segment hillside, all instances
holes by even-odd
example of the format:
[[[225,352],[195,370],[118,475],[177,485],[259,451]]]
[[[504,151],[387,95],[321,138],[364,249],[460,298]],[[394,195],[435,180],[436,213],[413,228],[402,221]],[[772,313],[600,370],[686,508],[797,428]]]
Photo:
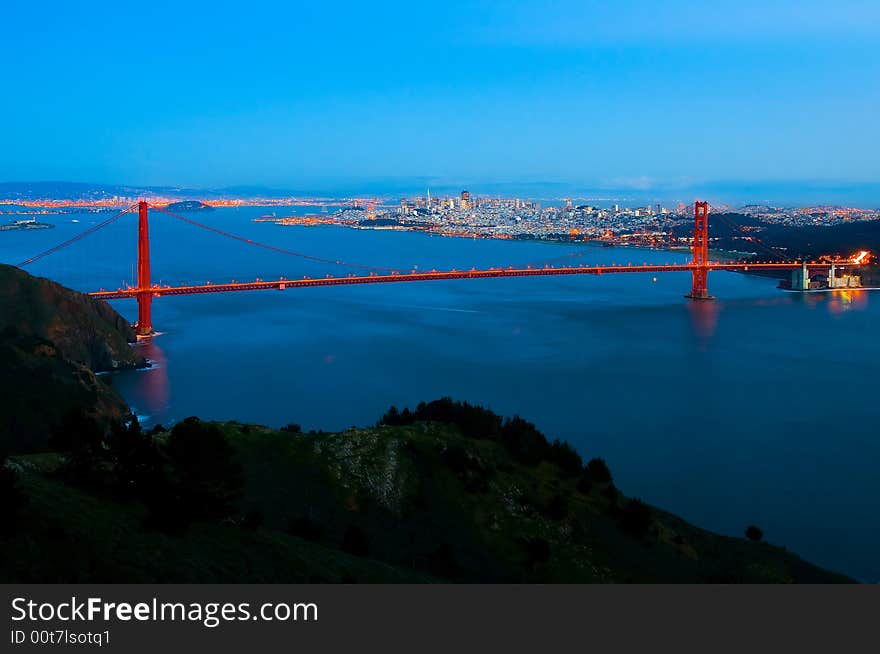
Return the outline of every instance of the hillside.
[[[464,436],[456,424],[418,421],[408,425],[356,429],[336,434],[299,435],[246,425],[221,425],[243,466],[246,479],[241,511],[260,509],[267,526],[280,529],[294,521],[328,547],[342,543],[353,529],[361,530],[365,555],[455,581],[544,582],[806,582],[839,581],[844,578],[825,572],[774,546],[712,534],[624,495],[599,473],[543,460],[535,465],[524,463],[509,448],[494,439]]]
[[[231,582],[258,581],[417,581],[561,583],[586,582],[714,582],[813,583],[850,581],[809,564],[778,546],[713,534],[621,494],[600,462],[577,469],[546,460],[527,465],[505,445],[494,440],[464,436],[457,424],[417,421],[407,425],[373,427],[332,434],[303,434],[235,423],[203,423],[190,418],[175,429],[146,436],[162,453],[162,476],[147,484],[143,498],[119,490],[112,457],[96,466],[86,478],[71,475],[70,456],[34,455],[15,457],[10,462],[27,503],[13,539],[0,546],[0,577],[5,581]],[[227,510],[209,515],[201,510],[212,501],[204,489],[230,500]],[[218,464],[216,441],[208,453],[202,438],[228,442],[231,460]],[[199,491],[179,486],[169,495],[165,484],[187,484],[200,475]],[[182,443],[193,450],[187,456],[175,452]],[[186,469],[187,457],[198,467]]]
[[[880,252],[880,221],[858,221],[825,226],[810,225],[806,226],[793,226],[785,224],[769,224],[756,217],[740,213],[729,212],[711,215],[709,226],[709,234],[713,247],[721,250],[755,252],[760,259],[776,256],[783,259],[814,258],[824,255],[847,257],[861,250],[876,253]],[[693,229],[691,224],[681,224],[673,230],[676,237],[690,236]],[[757,239],[761,242],[744,240],[744,237]]]
[[[56,468],[51,457],[19,457],[10,464],[17,474],[17,485],[27,500],[13,536],[4,536],[0,528],[0,582],[43,583],[230,583],[275,583],[280,581],[310,583],[341,582],[424,582],[424,576],[381,563],[359,558],[272,530],[247,530],[233,524],[200,524],[190,528],[185,538],[143,528],[146,512],[143,507],[90,494],[67,484],[48,472]]]
[[[147,363],[128,343],[136,339],[128,323],[106,303],[68,289],[48,280],[34,277],[16,268],[0,264],[0,451],[21,452],[44,448],[50,431],[70,409],[85,408],[94,415],[116,420],[130,412],[122,399],[96,372],[141,367]]]
[[[50,341],[66,360],[83,365],[95,372],[142,367],[145,360],[129,346],[136,338],[133,330],[126,320],[105,302],[66,288],[48,279],[35,277],[16,267],[0,264],[0,333],[14,330],[19,335]]]

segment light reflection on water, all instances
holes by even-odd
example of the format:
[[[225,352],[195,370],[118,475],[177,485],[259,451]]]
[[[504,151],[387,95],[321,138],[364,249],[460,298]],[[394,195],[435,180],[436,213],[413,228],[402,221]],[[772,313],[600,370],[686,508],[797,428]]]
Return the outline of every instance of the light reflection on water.
[[[167,366],[168,362],[163,351],[159,346],[160,336],[142,340],[136,346],[140,352],[150,363],[151,368],[127,374],[127,380],[122,389],[126,397],[137,397],[137,403],[135,410],[141,422],[149,425],[158,424],[163,416],[166,416],[170,405],[170,390]]]

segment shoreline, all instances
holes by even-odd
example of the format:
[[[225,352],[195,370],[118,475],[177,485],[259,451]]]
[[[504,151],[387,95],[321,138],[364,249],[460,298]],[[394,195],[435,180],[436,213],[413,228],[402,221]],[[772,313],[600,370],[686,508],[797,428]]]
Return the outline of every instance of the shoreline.
[[[813,289],[801,290],[795,289],[777,288],[782,291],[797,294],[829,293],[842,292],[880,291],[880,287],[874,286],[869,287],[857,287],[835,288]]]

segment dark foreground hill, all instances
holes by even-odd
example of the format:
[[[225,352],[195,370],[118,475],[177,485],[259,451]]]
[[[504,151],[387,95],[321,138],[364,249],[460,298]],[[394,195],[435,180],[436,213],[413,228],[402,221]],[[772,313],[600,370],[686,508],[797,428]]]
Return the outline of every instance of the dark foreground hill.
[[[109,437],[105,455],[85,467],[80,454],[16,456],[8,462],[23,502],[13,532],[0,541],[0,579],[7,581],[257,582],[310,581],[604,582],[841,582],[847,579],[811,565],[777,546],[709,533],[619,492],[600,462],[566,472],[557,462],[524,463],[499,441],[464,436],[456,424],[428,422],[350,430],[344,433],[307,435],[236,423],[210,424],[191,419],[172,430],[143,436],[153,442],[141,464],[133,465]]]
[[[18,356],[12,363],[28,370],[28,384],[6,384],[1,418],[6,426],[34,418],[32,390],[41,387],[44,430],[36,441],[18,441],[18,453],[0,462],[0,581],[63,582],[339,582],[343,581],[580,582],[840,582],[848,579],[813,566],[781,548],[757,541],[709,533],[622,493],[601,459],[586,463],[566,443],[548,441],[533,425],[519,418],[504,420],[490,411],[445,399],[402,412],[392,409],[376,426],[339,433],[302,434],[294,424],[283,430],[236,423],[206,423],[194,418],[146,433],[116,405],[120,418],[99,410],[96,397],[113,397],[89,369],[64,355],[87,347],[90,335],[64,349],[45,339],[44,315],[16,304],[44,300],[48,296],[31,292],[45,281],[19,281],[20,295],[7,299],[25,322],[5,346]],[[94,329],[117,324],[116,316],[82,299],[85,312],[96,311]],[[50,288],[61,312],[79,306],[69,292]],[[124,329],[108,331],[107,347],[116,350]]]
[[[136,337],[127,322],[106,303],[63,287],[50,280],[34,277],[17,268],[0,264],[0,451],[15,452],[38,449],[46,445],[49,431],[71,408],[85,408],[91,415],[105,419],[118,419],[129,412],[122,398],[96,373],[145,366],[144,358],[128,346]]]

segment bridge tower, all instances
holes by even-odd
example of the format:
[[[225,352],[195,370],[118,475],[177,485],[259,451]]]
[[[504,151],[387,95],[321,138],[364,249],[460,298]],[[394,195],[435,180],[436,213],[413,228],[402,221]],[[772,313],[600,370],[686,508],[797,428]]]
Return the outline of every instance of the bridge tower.
[[[147,201],[139,201],[138,243],[138,263],[137,286],[138,319],[136,326],[136,335],[141,336],[148,336],[153,333],[151,313],[152,298],[151,283],[149,238],[148,205]]]
[[[695,267],[692,271],[692,291],[687,297],[696,300],[709,300],[714,299],[708,293],[707,285],[708,269],[708,202],[696,201],[694,207],[694,216],[693,263]]]

